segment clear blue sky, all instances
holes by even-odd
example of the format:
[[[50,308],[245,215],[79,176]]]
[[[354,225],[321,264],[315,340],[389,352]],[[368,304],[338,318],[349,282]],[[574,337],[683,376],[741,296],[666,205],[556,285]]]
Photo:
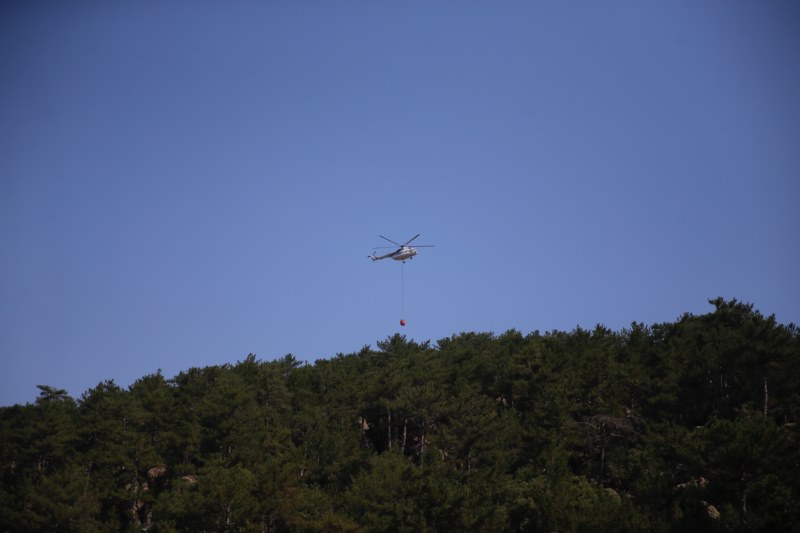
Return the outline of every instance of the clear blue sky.
[[[419,341],[435,341],[463,331],[548,331],[673,321],[685,312],[708,313],[710,297],[738,298],[785,323],[800,323],[800,6],[797,2],[553,2],[382,2],[349,0],[256,2],[112,2],[4,1],[0,8],[0,405],[34,401],[39,383],[64,388],[75,398],[104,379],[124,386],[160,368],[167,378],[191,367],[236,362],[252,352],[265,361],[291,353],[305,362],[356,351],[399,331]],[[367,260],[382,234],[400,242],[418,233],[418,243],[436,244],[405,265],[405,310],[401,318],[401,264]]]

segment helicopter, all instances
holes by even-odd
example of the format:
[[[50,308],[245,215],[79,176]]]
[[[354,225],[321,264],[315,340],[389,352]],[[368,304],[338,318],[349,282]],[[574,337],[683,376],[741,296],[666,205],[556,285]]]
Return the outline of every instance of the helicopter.
[[[412,259],[418,253],[416,248],[409,246],[410,243],[420,236],[420,234],[418,234],[402,244],[396,242],[381,235],[378,236],[400,247],[393,252],[380,256],[376,256],[374,251],[371,255],[367,256],[374,261],[389,258],[404,262],[407,260]],[[415,245],[418,247],[432,247],[435,245]],[[376,250],[379,248],[393,248],[391,247],[377,247]]]

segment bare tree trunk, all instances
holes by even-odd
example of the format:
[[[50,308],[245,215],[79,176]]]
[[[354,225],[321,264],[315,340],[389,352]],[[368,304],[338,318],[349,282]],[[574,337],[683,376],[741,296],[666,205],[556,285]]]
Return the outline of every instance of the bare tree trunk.
[[[387,408],[388,424],[388,436],[387,434],[388,440],[388,450],[391,450],[392,446],[392,423],[391,410]]]
[[[424,462],[425,447],[426,433],[426,424],[423,420],[422,428],[422,432],[420,442],[420,466],[423,466]]]
[[[768,385],[766,376],[765,375],[763,380],[764,388],[764,398],[763,413],[765,417],[767,416],[768,412],[768,401],[769,397],[768,392]]]
[[[601,460],[600,467],[599,484],[601,488],[604,486],[603,482],[604,468],[604,464],[606,447],[605,444],[601,447]]]
[[[740,523],[740,527],[743,527],[744,521],[744,517],[747,512],[747,493],[746,489],[742,491],[741,502]]]
[[[131,516],[134,527],[138,529],[141,525],[138,512],[141,506],[141,501],[139,497],[140,491],[140,484],[138,478],[138,473],[137,469],[138,463],[134,462],[133,475],[131,486],[133,500],[131,504]]]
[[[406,451],[407,435],[407,418],[404,421],[403,430],[402,447],[402,451],[404,455]]]

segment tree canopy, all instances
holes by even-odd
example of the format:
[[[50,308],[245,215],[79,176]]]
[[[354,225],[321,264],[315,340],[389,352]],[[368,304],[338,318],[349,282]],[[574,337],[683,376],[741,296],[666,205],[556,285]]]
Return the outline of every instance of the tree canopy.
[[[636,323],[616,333],[604,327],[546,332],[464,333],[422,344],[398,334],[356,352],[305,365],[291,356],[264,362],[251,355],[235,364],[187,369],[169,380],[159,373],[142,377],[126,390],[107,380],[74,399],[56,386],[42,385],[36,403],[0,408],[0,531],[448,531],[660,531],[799,530],[800,520],[800,336],[795,325],[782,325],[741,302],[715,299],[713,312],[703,315],[685,314],[674,322],[648,326]]]

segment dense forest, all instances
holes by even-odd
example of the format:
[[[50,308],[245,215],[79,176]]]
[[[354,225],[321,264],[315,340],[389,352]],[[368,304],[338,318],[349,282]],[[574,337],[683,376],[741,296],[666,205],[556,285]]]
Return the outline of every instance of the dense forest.
[[[304,365],[291,356],[264,362],[251,355],[235,364],[189,369],[169,380],[159,373],[143,377],[125,390],[107,380],[75,399],[56,387],[42,384],[36,403],[0,408],[0,531],[687,531],[800,531],[800,335],[795,325],[782,325],[741,302],[716,299],[713,312],[649,326],[637,323],[616,333],[604,327],[547,332],[463,333],[430,344],[395,335],[355,353]]]

